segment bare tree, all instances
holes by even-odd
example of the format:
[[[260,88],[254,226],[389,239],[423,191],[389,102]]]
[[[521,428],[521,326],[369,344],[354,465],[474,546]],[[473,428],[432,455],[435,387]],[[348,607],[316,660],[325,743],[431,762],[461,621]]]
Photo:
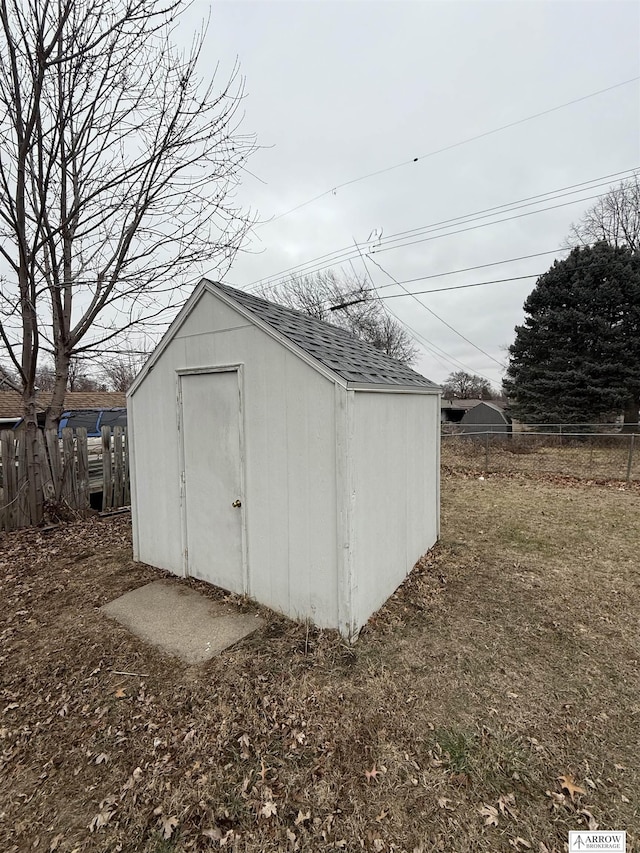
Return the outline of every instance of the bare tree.
[[[444,398],[473,399],[489,400],[494,398],[494,393],[490,383],[486,380],[479,376],[470,374],[464,371],[457,371],[450,374],[443,386],[442,394]]]
[[[53,392],[55,385],[55,369],[52,364],[42,364],[37,368],[35,380],[36,392]]]
[[[106,386],[93,376],[88,373],[86,367],[86,362],[75,355],[70,361],[67,386],[67,390],[71,392],[81,392],[102,391],[106,390]]]
[[[407,364],[414,362],[418,352],[417,348],[408,332],[388,314],[373,287],[366,279],[355,276],[340,276],[330,270],[298,278],[294,277],[273,287],[264,287],[259,290],[259,295],[344,329],[396,359]]]
[[[128,351],[123,351],[120,355],[107,359],[102,362],[102,373],[110,390],[115,391],[126,392],[132,384],[144,361],[146,356]]]
[[[190,50],[183,54],[172,45],[171,32],[183,7],[180,0],[0,0],[0,256],[10,271],[0,287],[0,341],[22,389],[27,436],[30,489],[37,479],[36,378],[41,352],[49,350],[54,360],[55,380],[47,422],[52,425],[61,414],[72,357],[145,324],[162,324],[183,300],[185,277],[203,262],[227,269],[251,222],[233,203],[230,193],[255,146],[253,138],[239,133],[243,83],[236,66],[226,83],[203,82],[197,73],[204,35],[196,37]]]
[[[78,391],[92,391],[105,390],[98,381],[87,372],[84,361],[75,356],[70,359],[67,386],[67,390],[71,392]],[[53,363],[41,363],[36,372],[36,389],[37,393],[45,392],[52,393],[56,386],[56,372]]]
[[[19,392],[20,388],[17,376],[15,372],[1,364],[0,365],[0,391],[10,390]]]
[[[580,222],[571,226],[568,243],[573,246],[578,244],[587,245],[604,241],[615,247],[628,246],[633,252],[640,251],[640,178],[636,175],[631,179],[622,182],[597,201],[585,214]]]

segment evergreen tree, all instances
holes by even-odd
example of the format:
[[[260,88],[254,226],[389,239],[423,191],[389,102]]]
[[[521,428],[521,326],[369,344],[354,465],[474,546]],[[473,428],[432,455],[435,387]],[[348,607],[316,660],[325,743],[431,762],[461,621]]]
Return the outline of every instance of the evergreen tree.
[[[503,390],[510,396],[514,416],[522,421],[536,423],[586,423],[611,418],[624,411],[626,422],[637,422],[640,403],[640,254],[625,246],[615,247],[601,241],[594,246],[575,248],[566,260],[555,262],[549,271],[540,277],[524,305],[526,316],[524,324],[516,327],[516,340],[509,349],[510,359]]]

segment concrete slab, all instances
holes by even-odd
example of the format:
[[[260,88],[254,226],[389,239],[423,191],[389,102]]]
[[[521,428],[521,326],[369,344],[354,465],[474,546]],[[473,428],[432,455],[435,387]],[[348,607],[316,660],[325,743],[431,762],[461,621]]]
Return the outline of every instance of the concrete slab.
[[[263,620],[254,615],[229,613],[225,608],[193,590],[180,584],[163,581],[156,581],[131,591],[102,607],[102,612],[119,622],[135,635],[190,664],[201,663],[211,658],[251,633],[263,624]]]

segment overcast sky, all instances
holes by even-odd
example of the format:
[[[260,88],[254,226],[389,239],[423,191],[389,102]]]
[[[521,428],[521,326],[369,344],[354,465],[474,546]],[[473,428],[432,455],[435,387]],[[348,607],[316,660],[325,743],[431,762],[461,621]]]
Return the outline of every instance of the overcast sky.
[[[337,250],[351,247],[353,269],[345,255],[344,270],[370,275],[377,286],[418,278],[542,252],[560,252],[571,225],[607,186],[593,187],[530,207],[420,235],[437,238],[391,249],[384,241],[389,236],[640,167],[640,87],[637,81],[432,156],[424,155],[640,76],[640,5],[636,2],[395,2],[205,2],[197,0],[182,23],[183,32],[196,29],[203,15],[211,12],[206,54],[225,76],[237,55],[246,81],[244,132],[256,132],[261,149],[250,163],[237,197],[256,211],[262,221],[243,254],[239,255],[225,281],[243,288]],[[505,351],[523,317],[522,304],[536,281],[532,278],[421,296],[425,305],[480,349],[468,343],[411,297],[387,299],[386,305],[422,338],[417,369],[437,382],[462,365],[500,384]],[[405,285],[415,291],[542,273],[553,263],[554,253]],[[353,242],[365,243],[375,230],[384,240],[372,256],[385,270],[359,258]],[[486,222],[568,202],[572,204],[497,224]],[[344,183],[399,164],[398,168],[340,187]],[[395,284],[380,291],[380,296],[403,292]]]

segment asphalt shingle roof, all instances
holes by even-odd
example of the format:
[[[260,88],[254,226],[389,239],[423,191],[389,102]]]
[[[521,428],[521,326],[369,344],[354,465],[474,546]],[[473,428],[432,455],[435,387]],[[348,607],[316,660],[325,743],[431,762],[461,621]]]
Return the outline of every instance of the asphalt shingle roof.
[[[223,284],[212,282],[217,288],[299,347],[337,375],[348,382],[393,386],[411,386],[438,389],[437,385],[395,359],[337,327],[292,309],[271,302]]]
[[[124,392],[66,392],[64,403],[64,410],[115,408],[126,408],[126,396]],[[19,418],[23,416],[22,399],[21,395],[13,391],[0,391],[0,418]],[[39,411],[43,411],[49,405],[51,398],[51,392],[41,392],[37,398]]]

